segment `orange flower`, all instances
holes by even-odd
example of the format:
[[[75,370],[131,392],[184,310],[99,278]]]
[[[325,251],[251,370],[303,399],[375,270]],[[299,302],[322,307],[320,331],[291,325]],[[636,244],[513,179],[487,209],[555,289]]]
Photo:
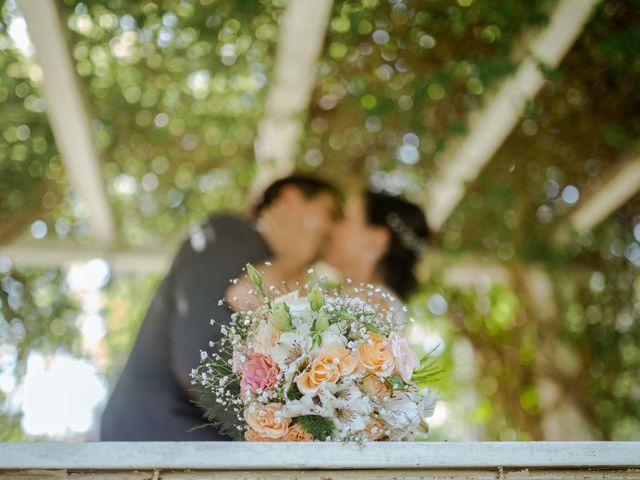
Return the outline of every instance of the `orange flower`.
[[[282,441],[291,442],[296,442],[313,441],[313,436],[309,433],[305,431],[301,425],[296,423],[289,428],[287,433],[282,439]]]
[[[376,418],[372,418],[370,422],[362,432],[372,441],[378,440],[384,436],[385,431],[384,424],[380,420]]]
[[[304,394],[316,393],[322,384],[327,383],[335,383],[339,376],[339,371],[338,367],[331,358],[322,358],[318,357],[309,367],[309,371],[305,372],[296,379],[296,384],[299,390]]]
[[[305,372],[296,378],[296,383],[300,391],[304,394],[309,394],[317,392],[321,385],[325,383],[334,383],[339,379],[340,375],[349,375],[356,372],[360,367],[358,360],[348,349],[339,344],[336,344],[325,347],[320,353]]]
[[[263,436],[254,430],[249,430],[245,432],[244,436],[246,441],[255,442],[274,442],[278,441],[277,439],[273,439],[269,437]]]
[[[377,376],[372,374],[367,374],[359,383],[360,388],[369,396],[372,397],[380,398],[388,396],[391,392],[383,378]]]
[[[337,344],[328,345],[321,353],[321,354],[338,360],[338,365],[340,373],[343,376],[349,375],[357,373],[361,370],[361,365],[356,355],[355,355],[342,344],[336,343]]]
[[[285,436],[292,418],[280,416],[279,413],[282,408],[282,404],[276,403],[271,403],[266,405],[258,404],[253,404],[244,410],[244,416],[247,423],[258,435],[264,436],[273,439],[279,439]]]
[[[385,377],[391,375],[394,369],[394,359],[391,348],[390,342],[385,338],[372,332],[369,332],[365,341],[358,349],[358,354],[364,368],[375,374]]]

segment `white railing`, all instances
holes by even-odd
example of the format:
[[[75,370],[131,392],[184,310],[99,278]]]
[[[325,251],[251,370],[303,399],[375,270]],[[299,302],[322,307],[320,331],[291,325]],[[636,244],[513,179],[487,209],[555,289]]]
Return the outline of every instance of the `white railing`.
[[[300,479],[419,478],[513,478],[522,479],[581,478],[640,479],[640,442],[446,442],[345,444],[333,443],[287,443],[209,442],[180,443],[176,442],[120,443],[0,443],[0,479],[52,478],[97,479],[161,479],[248,478]]]

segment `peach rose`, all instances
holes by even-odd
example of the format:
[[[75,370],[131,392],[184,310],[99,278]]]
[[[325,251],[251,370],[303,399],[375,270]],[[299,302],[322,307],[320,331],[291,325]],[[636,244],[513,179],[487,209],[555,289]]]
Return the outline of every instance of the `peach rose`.
[[[360,388],[365,392],[365,394],[371,397],[381,398],[390,395],[391,392],[383,378],[377,376],[372,374],[368,374],[364,378],[363,377],[359,383]]]
[[[253,343],[253,350],[258,353],[267,355],[273,347],[278,343],[281,333],[281,331],[274,326],[270,321],[261,321],[258,325]]]
[[[286,435],[291,422],[291,418],[279,415],[282,408],[282,404],[276,403],[271,403],[266,405],[258,404],[253,404],[246,408],[244,412],[244,416],[247,423],[258,435],[272,439],[280,439]]]
[[[376,418],[372,418],[370,422],[362,432],[367,436],[369,440],[373,441],[378,440],[383,437],[385,433],[385,429],[384,425],[380,420]]]
[[[385,377],[391,375],[394,369],[394,359],[390,343],[387,339],[373,332],[369,332],[365,341],[358,349],[359,358],[365,369],[372,373]]]
[[[296,442],[313,441],[313,436],[309,433],[305,431],[301,425],[296,423],[289,428],[287,433],[282,439],[282,441],[289,442]]]
[[[410,382],[414,370],[418,365],[419,361],[417,355],[409,345],[406,339],[394,332],[390,335],[389,339],[394,360],[396,371],[406,383]]]
[[[241,394],[244,395],[248,389],[252,393],[257,393],[259,390],[263,392],[276,384],[278,380],[278,376],[280,372],[279,368],[270,356],[257,353],[253,353],[249,359],[242,365]]]
[[[348,375],[354,373],[360,366],[357,358],[347,349],[343,345],[337,344],[333,344],[328,346],[320,352],[305,372],[297,377],[296,383],[300,391],[304,394],[309,394],[316,393],[323,383],[334,383],[339,379],[340,375]]]
[[[337,365],[333,363],[333,358],[321,358],[319,357],[310,365],[309,370],[298,376],[296,380],[296,384],[299,390],[304,394],[309,394],[316,393],[323,383],[334,383],[338,380],[340,371]]]
[[[323,354],[338,360],[338,366],[341,375],[344,376],[358,373],[362,368],[358,358],[342,344],[338,343],[326,346],[320,354],[323,355]]]
[[[254,430],[249,430],[245,432],[244,436],[246,441],[255,442],[275,442],[279,440],[275,439],[272,439],[272,438],[261,435]]]

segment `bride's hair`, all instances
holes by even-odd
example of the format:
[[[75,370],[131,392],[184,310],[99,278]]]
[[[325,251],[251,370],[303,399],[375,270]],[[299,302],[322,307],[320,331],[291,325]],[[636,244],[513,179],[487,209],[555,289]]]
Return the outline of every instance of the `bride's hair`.
[[[364,196],[366,217],[369,224],[387,228],[390,233],[390,240],[388,249],[379,262],[379,267],[385,281],[402,299],[406,299],[417,288],[417,281],[414,270],[419,257],[427,245],[430,235],[424,214],[420,208],[414,204],[398,198],[378,193],[366,192]]]

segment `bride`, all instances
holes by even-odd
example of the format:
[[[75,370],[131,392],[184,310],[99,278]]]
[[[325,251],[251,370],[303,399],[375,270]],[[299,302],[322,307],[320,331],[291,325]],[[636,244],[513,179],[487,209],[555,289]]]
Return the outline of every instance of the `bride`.
[[[265,269],[265,282],[278,287],[283,281],[289,283],[304,283],[308,267],[313,263],[321,273],[326,271],[325,264],[333,273],[332,277],[338,276],[338,280],[351,279],[351,285],[372,284],[387,291],[404,302],[413,293],[417,286],[415,271],[416,265],[429,240],[429,232],[424,215],[420,208],[410,202],[383,194],[367,191],[348,197],[341,220],[336,221],[325,239],[318,259],[309,258],[309,245],[316,243],[305,237],[313,234],[313,228],[305,228],[290,221],[285,208],[276,204],[263,214],[259,228],[274,254],[270,267]],[[228,289],[227,298],[231,306],[236,309],[246,307],[239,299],[246,299],[247,286],[242,282]]]
[[[366,192],[350,198],[345,207],[343,217],[330,232],[330,237],[324,260],[339,270],[355,284],[373,284],[381,286],[405,300],[413,293],[417,286],[415,268],[420,255],[426,247],[429,233],[423,212],[415,205],[398,198],[371,192]]]

